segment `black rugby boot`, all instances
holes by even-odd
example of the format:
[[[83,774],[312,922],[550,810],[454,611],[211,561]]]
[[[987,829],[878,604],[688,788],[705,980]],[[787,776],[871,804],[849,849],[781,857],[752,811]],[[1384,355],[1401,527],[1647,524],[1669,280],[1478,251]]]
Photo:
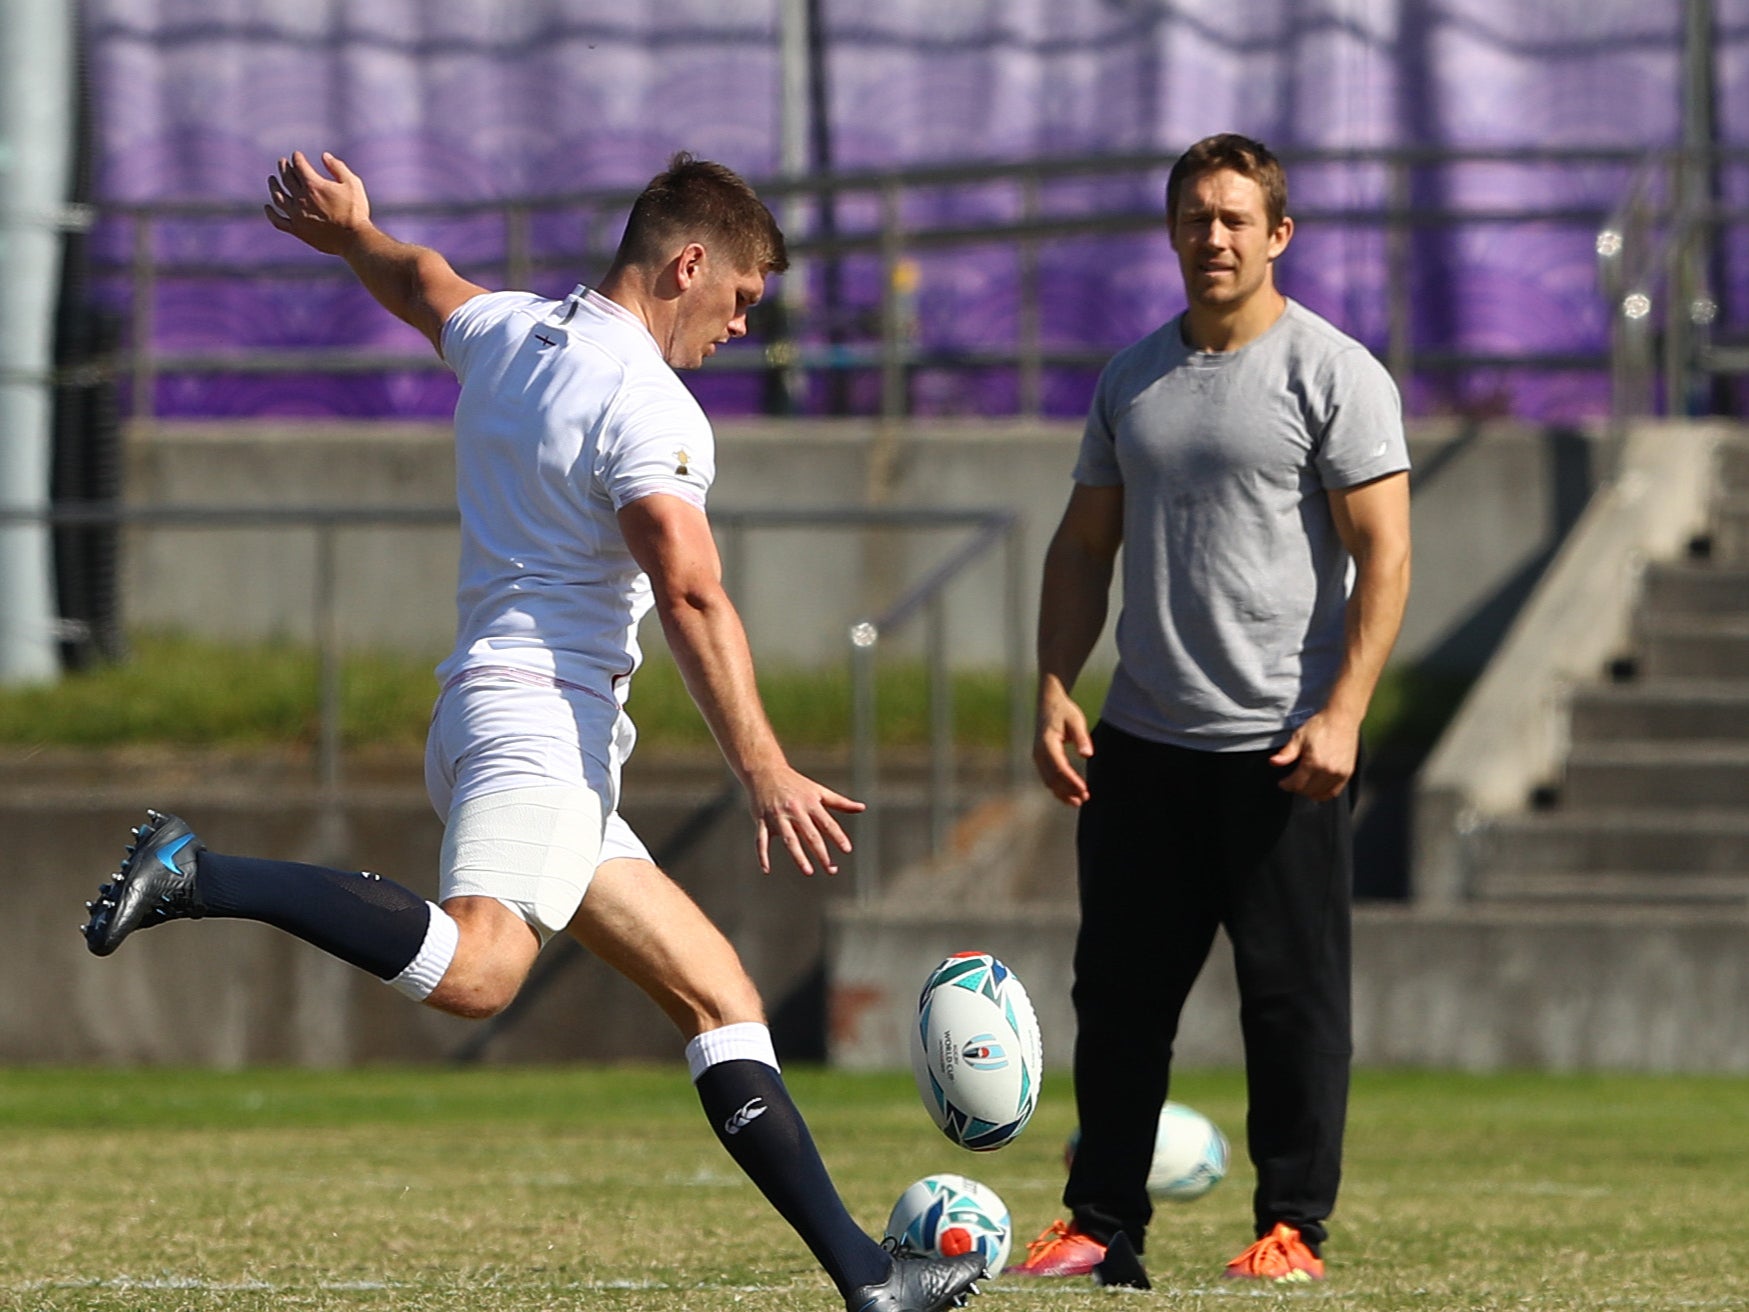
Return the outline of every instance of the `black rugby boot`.
[[[197,855],[205,849],[185,822],[173,815],[148,810],[146,823],[132,830],[134,840],[118,873],[99,889],[98,901],[86,903],[90,918],[83,930],[89,950],[100,957],[111,954],[132,931],[178,919],[201,918],[207,911],[195,888]]]
[[[986,1276],[985,1260],[975,1252],[948,1258],[925,1257],[897,1249],[889,1239],[888,1245],[894,1252],[893,1270],[885,1281],[852,1289],[846,1300],[847,1312],[944,1312],[948,1309],[962,1307],[970,1296],[978,1292],[976,1282]]]

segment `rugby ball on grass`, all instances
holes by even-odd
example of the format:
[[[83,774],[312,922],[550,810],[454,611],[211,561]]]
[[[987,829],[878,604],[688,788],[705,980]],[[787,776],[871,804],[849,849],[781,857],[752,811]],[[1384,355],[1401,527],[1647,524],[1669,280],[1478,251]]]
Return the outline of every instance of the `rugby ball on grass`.
[[[1227,1175],[1229,1144],[1222,1131],[1206,1116],[1183,1104],[1169,1101],[1163,1106],[1157,1125],[1155,1145],[1147,1182],[1148,1194],[1156,1201],[1191,1201],[1205,1195]],[[1079,1126],[1071,1134],[1065,1148],[1065,1166],[1072,1165],[1080,1135]]]
[[[911,1038],[913,1072],[920,1095],[933,1121],[951,1141],[974,1151],[994,1150],[1013,1140],[1026,1125],[1036,1106],[1042,1070],[1042,1048],[1035,1014],[1023,985],[1001,961],[986,952],[963,952],[947,958],[929,973],[921,992]]]
[[[1005,1204],[992,1189],[961,1174],[945,1173],[926,1177],[909,1186],[901,1195],[891,1213],[884,1233],[902,1249],[926,1257],[951,1257],[974,1251],[984,1258],[988,1273],[999,1274],[1006,1265],[1012,1242],[1011,1217]]]

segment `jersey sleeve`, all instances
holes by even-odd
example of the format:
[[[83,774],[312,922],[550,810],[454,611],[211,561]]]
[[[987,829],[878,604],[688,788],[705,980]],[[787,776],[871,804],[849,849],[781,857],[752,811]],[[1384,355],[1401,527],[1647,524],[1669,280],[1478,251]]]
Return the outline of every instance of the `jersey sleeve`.
[[[1354,347],[1335,356],[1328,366],[1321,397],[1327,410],[1317,447],[1316,464],[1322,485],[1330,490],[1352,487],[1410,468],[1399,393],[1387,370],[1364,347]]]
[[[1114,390],[1112,383],[1112,366],[1108,365],[1099,377],[1084,428],[1078,455],[1072,477],[1077,484],[1094,487],[1119,486],[1123,481],[1116,450],[1116,423],[1110,409]]]
[[[508,319],[516,310],[539,302],[541,298],[526,292],[505,291],[473,296],[456,308],[443,323],[440,336],[443,359],[461,382],[466,382],[468,370],[478,355],[480,345],[504,327]]]
[[[660,492],[676,496],[702,509],[715,472],[714,436],[702,411],[683,386],[662,386],[653,381],[635,381],[625,386],[608,415],[596,453],[595,475],[616,512],[637,499]]]

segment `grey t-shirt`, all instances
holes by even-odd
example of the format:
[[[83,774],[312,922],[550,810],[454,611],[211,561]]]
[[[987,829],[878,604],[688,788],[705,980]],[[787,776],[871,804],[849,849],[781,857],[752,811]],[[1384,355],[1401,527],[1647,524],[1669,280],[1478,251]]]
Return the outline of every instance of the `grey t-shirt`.
[[[1099,379],[1073,477],[1079,484],[1124,487],[1123,603],[1117,626],[1119,664],[1101,716],[1115,727],[1145,739],[1203,750],[1250,750],[1277,746],[1322,706],[1341,664],[1352,564],[1332,520],[1326,490],[1352,487],[1409,467],[1399,396],[1388,373],[1363,345],[1291,300],[1284,314],[1261,336],[1232,353],[1198,353],[1184,344],[1180,316],[1111,359]]]

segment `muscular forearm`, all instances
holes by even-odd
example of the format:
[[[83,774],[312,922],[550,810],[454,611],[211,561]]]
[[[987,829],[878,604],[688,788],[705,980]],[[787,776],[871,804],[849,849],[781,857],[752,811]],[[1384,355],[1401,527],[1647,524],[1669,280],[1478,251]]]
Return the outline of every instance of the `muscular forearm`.
[[[393,315],[430,336],[442,323],[433,321],[431,286],[458,277],[446,259],[434,249],[400,241],[367,223],[352,232],[350,239],[338,253],[372,297]]]
[[[758,695],[753,666],[744,628],[726,593],[719,587],[663,600],[659,614],[672,653],[688,689],[732,770],[744,784],[759,769],[785,765],[785,758]]]
[[[1357,565],[1356,578],[1346,610],[1344,659],[1325,706],[1325,713],[1358,731],[1401,627],[1409,589],[1410,569],[1409,552],[1405,544],[1373,547]]]
[[[1066,694],[1071,691],[1103,629],[1107,614],[1112,568],[1110,558],[1103,559],[1076,546],[1054,542],[1045,561],[1038,626],[1037,657],[1041,699],[1058,692]]]

